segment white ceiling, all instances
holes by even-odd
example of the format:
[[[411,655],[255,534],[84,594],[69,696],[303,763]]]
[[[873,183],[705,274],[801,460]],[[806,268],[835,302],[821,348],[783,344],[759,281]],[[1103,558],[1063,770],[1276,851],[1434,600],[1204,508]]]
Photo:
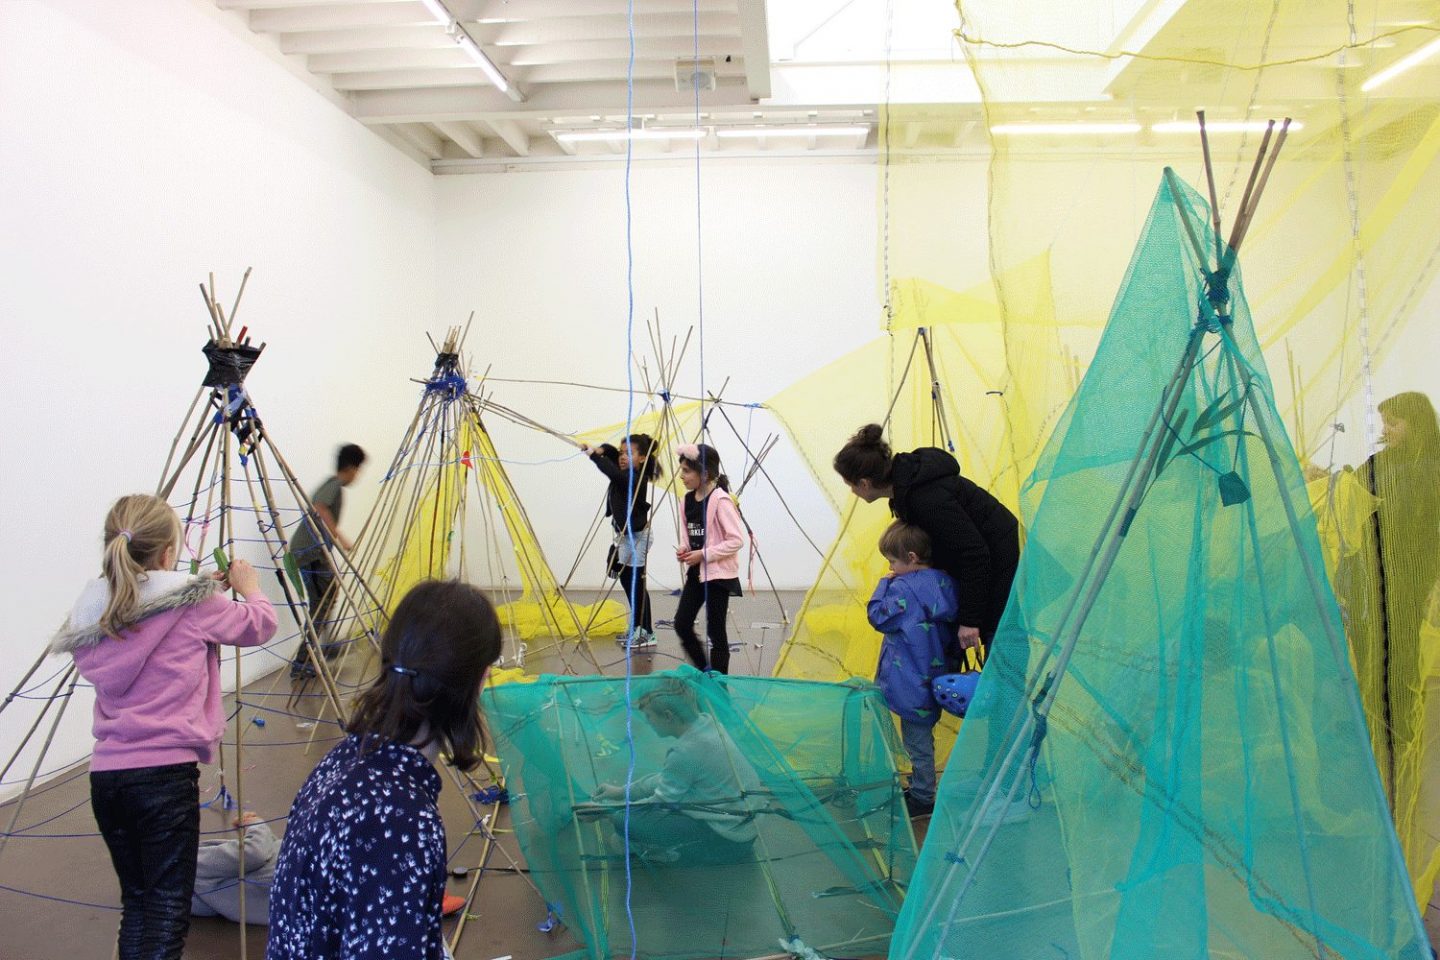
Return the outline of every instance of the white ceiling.
[[[633,143],[639,155],[691,154],[697,141],[706,152],[848,154],[877,148],[876,121],[884,103],[904,105],[904,124],[889,139],[899,149],[959,149],[985,146],[978,87],[952,32],[960,21],[950,0],[240,0],[210,0],[263,47],[366,124],[439,172],[614,156],[625,151],[624,132],[627,112],[652,134]],[[1077,9],[1015,0],[971,0],[991,29],[1102,51],[1169,49],[1195,35],[1197,24],[1236,23],[1226,50],[1242,60],[1238,39],[1261,31],[1250,0],[1073,0]],[[981,48],[980,55],[992,64],[990,98],[1047,121],[1073,118],[1153,120],[1156,106],[1137,100],[1148,68],[1141,60],[1063,57],[1043,47]],[[1345,15],[1315,6],[1281,20],[1270,58],[1324,49]],[[1362,36],[1402,16],[1433,21],[1440,13],[1433,0],[1360,0]],[[1350,53],[1348,64],[1367,72],[1432,38],[1420,32]],[[1422,90],[1440,73],[1440,55],[1408,79],[1403,89]],[[457,40],[469,37],[500,72],[507,93]],[[634,91],[627,89],[631,43],[626,12],[634,2]],[[1318,97],[1334,82],[1318,68],[1312,80]],[[702,77],[698,96],[690,77]]]

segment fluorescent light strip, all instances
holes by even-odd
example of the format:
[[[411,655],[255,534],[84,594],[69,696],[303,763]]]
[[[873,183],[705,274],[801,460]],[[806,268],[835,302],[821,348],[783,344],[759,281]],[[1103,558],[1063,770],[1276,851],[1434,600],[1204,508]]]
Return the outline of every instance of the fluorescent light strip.
[[[708,131],[695,128],[636,128],[634,129],[596,130],[553,132],[556,139],[563,143],[616,141],[631,140],[698,140],[704,137]]]
[[[1371,91],[1399,75],[1407,71],[1440,52],[1440,38],[1437,38],[1397,61],[1390,66],[1378,72],[1365,81],[1360,87],[1363,92]]]
[[[422,0],[423,4],[436,20],[446,29],[447,33],[453,33],[457,43],[481,69],[494,86],[504,93],[510,93],[510,83],[495,64],[453,16],[441,0]]]
[[[1141,131],[1141,125],[1137,123],[1020,123],[995,125],[989,129],[991,133],[999,135],[1084,135],[1089,136],[1109,134],[1133,134]]]
[[[502,92],[508,93],[510,89],[510,83],[498,68],[469,35],[461,27],[456,38],[459,45],[477,64],[496,87]]]
[[[747,128],[724,127],[716,129],[716,136],[725,139],[740,138],[804,137],[821,136],[840,136],[851,137],[868,135],[870,128],[867,124],[859,126],[819,126],[815,127],[787,126]]]
[[[1212,121],[1207,119],[1205,126],[1207,133],[1230,133],[1263,132],[1266,128],[1269,121]],[[1197,121],[1170,121],[1151,125],[1150,130],[1157,133],[1172,133],[1199,134],[1200,127]],[[1303,129],[1303,123],[1292,120],[1288,129],[1293,132]],[[1280,123],[1276,122],[1276,129],[1280,128]]]

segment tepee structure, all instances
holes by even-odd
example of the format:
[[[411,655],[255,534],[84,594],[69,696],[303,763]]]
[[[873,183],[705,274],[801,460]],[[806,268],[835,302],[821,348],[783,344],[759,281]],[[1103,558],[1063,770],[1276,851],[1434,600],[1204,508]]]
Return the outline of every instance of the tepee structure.
[[[1240,280],[1237,255],[1286,132],[1270,125],[1227,241],[1210,182],[1210,204],[1166,170],[1094,361],[1023,490],[1030,534],[1007,610],[942,784],[937,807],[889,956],[895,960],[1004,956],[1315,958],[1431,957],[1386,805],[1301,473],[1279,415]]]
[[[178,566],[200,576],[225,567],[238,556],[251,561],[262,574],[262,583],[281,613],[278,637],[265,647],[223,653],[225,674],[233,676],[237,697],[228,749],[224,740],[220,743],[218,793],[208,802],[228,810],[244,806],[245,740],[271,710],[298,718],[317,732],[316,714],[303,711],[327,709],[342,721],[346,715],[343,685],[322,650],[322,641],[341,632],[367,645],[375,642],[386,621],[385,611],[349,559],[320,535],[316,549],[334,579],[332,588],[346,599],[345,607],[320,622],[314,616],[290,541],[300,524],[313,521],[314,507],[269,433],[244,381],[266,346],[252,345],[247,326],[236,329],[235,316],[249,276],[248,269],[228,313],[216,298],[214,277],[200,286],[208,316],[208,338],[202,349],[209,366],[171,446],[155,493],[173,504],[183,524]],[[19,796],[11,803],[0,852],[17,832],[31,791],[37,788],[54,737],[81,681],[73,663],[63,664],[40,686],[32,682],[51,658],[43,652],[0,707],[8,723],[12,703],[39,700],[41,705],[18,746],[0,769],[0,781],[23,764],[28,771]],[[282,693],[275,690],[286,676],[285,668],[300,648],[307,648],[315,679]],[[238,697],[248,682],[275,671],[269,692],[251,692],[251,703],[243,707]],[[243,912],[247,885],[242,874],[236,878]],[[288,698],[284,711],[275,707],[274,697]],[[241,956],[245,951],[245,926],[240,924]]]

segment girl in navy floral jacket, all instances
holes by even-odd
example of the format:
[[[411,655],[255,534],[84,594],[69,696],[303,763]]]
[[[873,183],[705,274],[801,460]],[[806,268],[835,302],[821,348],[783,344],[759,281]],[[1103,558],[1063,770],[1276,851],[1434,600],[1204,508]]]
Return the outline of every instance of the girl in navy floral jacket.
[[[484,674],[500,653],[501,629],[491,604],[479,590],[460,582],[419,583],[399,604],[381,640],[381,675],[358,701],[345,738],[315,768],[298,794],[290,814],[272,885],[267,960],[440,960],[443,954],[441,923],[447,838],[437,805],[441,782],[433,764],[442,748],[463,771],[477,766],[482,752],[478,697]]]

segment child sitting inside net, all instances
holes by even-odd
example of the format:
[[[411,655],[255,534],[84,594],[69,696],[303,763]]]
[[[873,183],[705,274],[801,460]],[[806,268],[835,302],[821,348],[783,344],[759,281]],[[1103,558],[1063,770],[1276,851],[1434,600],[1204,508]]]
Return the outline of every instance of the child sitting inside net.
[[[208,840],[201,843],[197,855],[196,882],[191,904],[192,917],[220,916],[232,922],[241,922],[240,885],[246,885],[244,923],[268,926],[269,897],[280,841],[260,816],[247,812],[233,820],[234,827],[245,829],[243,839]],[[244,862],[244,880],[240,879],[240,863]]]
[[[912,763],[911,783],[904,796],[911,817],[926,816],[933,812],[936,784],[933,729],[941,714],[933,692],[933,679],[948,672],[947,659],[956,645],[956,619],[958,607],[954,583],[949,575],[930,566],[931,538],[920,528],[897,520],[883,533],[878,548],[890,564],[890,573],[882,578],[866,608],[870,624],[884,635],[875,678],[889,709],[899,717],[903,741]]]
[[[753,819],[761,805],[759,777],[725,730],[718,725],[713,716],[700,710],[695,690],[681,677],[663,677],[636,702],[637,709],[660,737],[677,740],[667,751],[660,770],[632,781],[628,811],[629,848],[640,858],[657,863],[735,863],[752,859],[757,830]],[[601,784],[592,798],[603,805],[623,843],[627,827],[626,791],[623,785]]]

